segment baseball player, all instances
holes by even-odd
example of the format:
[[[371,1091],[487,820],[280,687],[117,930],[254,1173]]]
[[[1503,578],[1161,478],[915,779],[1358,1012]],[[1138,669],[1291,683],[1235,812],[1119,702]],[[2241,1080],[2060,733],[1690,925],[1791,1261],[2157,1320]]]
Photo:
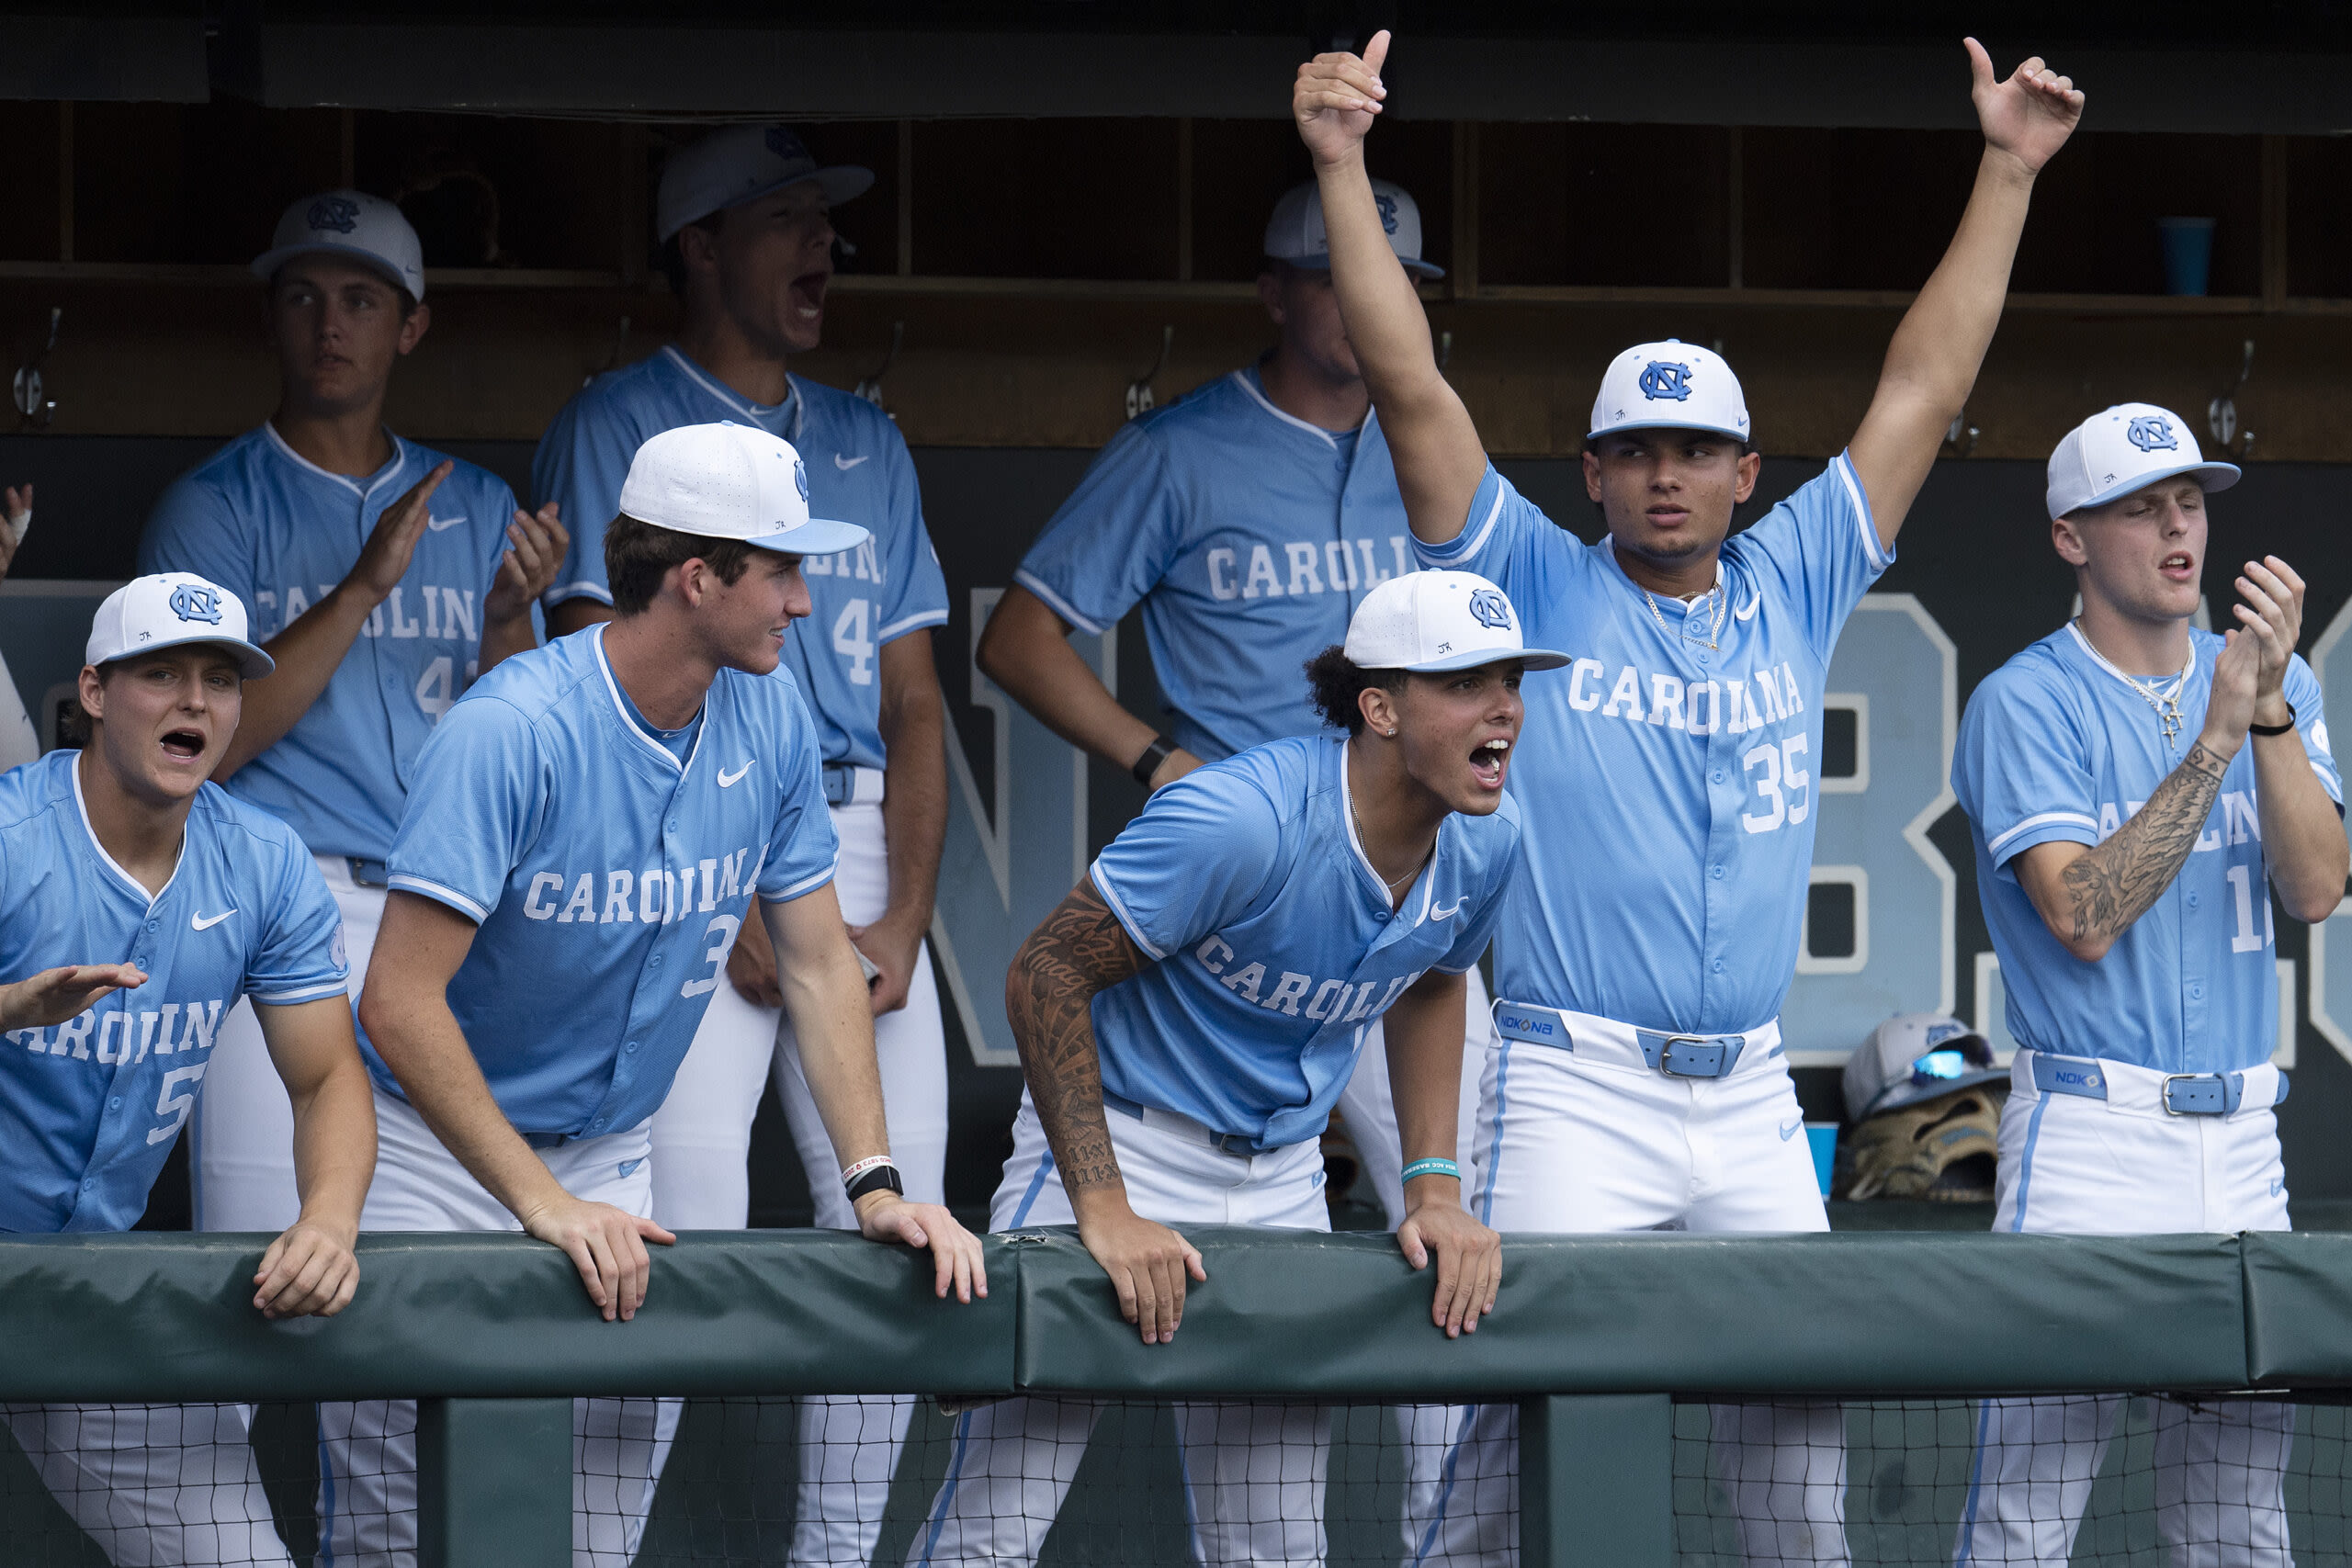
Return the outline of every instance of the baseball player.
[[[605,1319],[628,1320],[648,1292],[647,1243],[674,1239],[651,1215],[650,1121],[692,1040],[753,901],[786,961],[779,980],[809,1088],[844,1167],[838,1178],[865,1235],[934,1249],[939,1292],[984,1290],[978,1243],[939,1206],[907,1202],[888,1150],[865,982],[831,890],[837,843],[822,807],[815,729],[790,678],[770,678],[792,619],[808,614],[800,562],[864,544],[864,528],[809,516],[801,458],[786,441],[748,426],[722,423],[668,430],[639,448],[604,542],[616,618],[508,661],[451,709],[417,762],[408,813],[392,851],[383,940],[360,1005],[383,1136],[382,1165],[363,1217],[368,1229],[522,1229],[565,1250]],[[582,1401],[574,1562],[617,1568],[635,1552],[675,1417],[675,1402]],[[322,1446],[339,1490],[328,1529],[336,1563],[379,1561],[413,1550],[413,1408],[377,1404]]]
[[[2286,1230],[2290,1221],[2273,1106],[2287,1096],[2286,1078],[2269,1062],[2278,1025],[2272,893],[2290,918],[2316,923],[2336,908],[2348,873],[2340,772],[2330,754],[2318,681],[2294,649],[2301,637],[2304,581],[2277,556],[2246,561],[2235,578],[2234,626],[2221,637],[2192,629],[2208,552],[2207,494],[2236,482],[2235,466],[2204,460],[2188,422],[2154,405],[2128,403],[2094,415],[2062,440],[2047,466],[2052,542],[2080,586],[2081,615],[1989,675],[1970,698],[1953,761],[1952,784],[1970,821],[1984,911],[2001,966],[2016,1052],[1999,1135],[1996,1229],[2076,1234]],[[2159,1401],[2154,1459],[2158,1528],[2177,1562],[2284,1568],[2290,1562],[2283,1485],[2294,1412],[2284,1404]],[[1987,1400],[1955,1559],[1961,1564],[2065,1563],[2121,1399]]]
[[[196,571],[246,602],[277,672],[248,692],[243,720],[219,765],[219,783],[288,824],[310,848],[337,902],[354,974],[364,974],[384,907],[385,866],[417,753],[435,722],[481,671],[536,643],[533,602],[559,562],[565,538],[552,511],[525,515],[494,475],[397,437],[382,423],[392,369],[429,328],[420,242],[396,206],[348,189],[293,202],[251,270],[267,285],[267,318],[282,385],[273,416],[175,481],[157,502],[139,545],[140,570]],[[277,1230],[297,1210],[286,1100],[270,1068],[254,1010],[241,1006],[223,1023],[190,1147],[195,1223],[198,1230]]]
[[[1338,310],[1319,196],[1311,181],[1284,194],[1268,221],[1258,292],[1280,335],[1267,355],[1129,423],[1109,443],[1029,551],[989,620],[977,653],[982,670],[1057,734],[1155,788],[1253,745],[1317,732],[1322,721],[1298,690],[1296,673],[1310,658],[1344,637],[1351,614],[1379,584],[1413,569],[1407,523],[1386,444]],[[1338,1107],[1393,1230],[1406,1213],[1396,1120],[1376,1034]],[[1158,733],[1122,706],[1067,638],[1073,628],[1102,634],[1138,604],[1172,733]],[[1440,278],[1443,270],[1423,260],[1418,204],[1400,186],[1373,182],[1387,244],[1412,276]],[[1467,1148],[1489,1028],[1483,980],[1467,977],[1461,1138]]]
[[[1528,817],[1527,865],[1497,935],[1497,1047],[1485,1083],[1476,1199],[1481,1218],[1508,1231],[1823,1230],[1826,1223],[1775,1017],[1792,974],[1811,854],[1823,681],[1841,623],[1890,560],[1895,536],[1990,344],[2035,177],[2077,122],[2083,96],[2035,59],[2002,83],[1973,39],[1967,44],[1986,149],[1955,240],[1895,333],[1873,400],[1851,443],[1824,474],[1728,542],[1733,506],[1751,493],[1759,465],[1739,383],[1718,355],[1673,341],[1638,345],[1611,362],[1593,409],[1583,469],[1609,537],[1586,547],[1516,492],[1489,465],[1467,411],[1435,367],[1426,320],[1386,244],[1363,167],[1362,139],[1381,109],[1385,31],[1358,56],[1326,54],[1300,68],[1293,107],[1320,180],[1340,306],[1384,426],[1422,563],[1483,571],[1525,606],[1535,638],[1579,649],[1569,674],[1538,687],[1519,779],[1551,808]],[[1843,1420],[1836,1405],[1718,1407],[1713,1458],[1736,1511],[1747,1561],[1843,1562]],[[1436,1494],[1409,1500],[1423,1529],[1415,1561],[1508,1554],[1515,1529],[1515,1407],[1494,1404],[1467,1417]]]
[[[38,734],[4,661],[0,659],[0,773],[40,756]],[[28,483],[21,487],[6,487],[0,494],[6,504],[6,522],[0,525],[0,581],[5,581],[14,555],[29,529],[34,487]]]
[[[0,1188],[0,1229],[34,1235],[130,1230],[204,1087],[224,1014],[243,996],[256,1002],[269,1057],[291,1102],[292,1156],[301,1205],[294,1221],[266,1247],[254,1278],[254,1305],[270,1317],[335,1314],[352,1299],[359,1272],[352,1252],[376,1145],[366,1074],[355,1045],[338,913],[308,852],[287,826],[207,782],[237,729],[246,680],[269,674],[272,660],[248,640],[245,609],[232,592],[188,574],[141,577],[111,593],[96,612],[78,685],[93,739],[0,776],[0,1144],[10,1155]],[[5,1407],[9,1427],[59,1503],[118,1564],[288,1563],[247,1444],[246,1411],[238,1405],[14,1404]]]
[[[678,340],[640,363],[601,378],[570,402],[541,440],[534,485],[578,527],[564,571],[548,596],[553,625],[565,632],[611,615],[600,540],[632,456],[651,434],[683,424],[729,419],[787,438],[808,460],[811,506],[871,534],[854,552],[809,556],[803,569],[813,610],[787,633],[781,663],[805,697],[820,734],[823,793],[842,852],[834,885],[855,945],[879,969],[869,998],[892,1148],[912,1198],[941,1202],[948,1131],[945,1048],[939,998],[926,943],[945,821],[944,717],[929,630],[947,621],[946,588],[924,526],[915,470],[897,426],[873,403],[787,373],[787,355],[816,348],[833,259],[830,206],[865,192],[875,177],[862,167],[820,166],[788,129],[752,125],[720,130],[671,158],[659,185],[657,234],[684,312]],[[747,1224],[749,1135],[759,1100],[772,1076],[809,1182],[818,1225],[848,1230],[857,1223],[831,1175],[840,1166],[800,1067],[764,929],[746,922],[695,1042],[652,1125],[655,1219],[675,1229],[740,1229]],[[913,1403],[910,1398],[810,1397],[800,1407],[801,1487],[789,1560],[798,1564],[870,1562]]]
[[[1158,792],[1022,948],[1007,979],[1007,1005],[1027,1079],[1012,1156],[991,1208],[992,1229],[1073,1222],[1147,1345],[1169,1341],[1181,1325],[1187,1280],[1207,1280],[1203,1256],[1171,1226],[1193,1222],[1328,1230],[1318,1134],[1383,1014],[1412,1205],[1396,1240],[1416,1269],[1438,1259],[1432,1318],[1450,1337],[1475,1328],[1499,1285],[1499,1239],[1464,1211],[1455,1147],[1463,978],[1485,950],[1518,863],[1520,812],[1502,794],[1521,718],[1521,671],[1559,667],[1565,656],[1524,647],[1518,619],[1501,591],[1468,572],[1399,573],[1364,597],[1346,637],[1310,666],[1311,691],[1328,724],[1347,732],[1275,740],[1197,770]],[[1179,1405],[1193,1554],[1200,1562],[1318,1563],[1323,1560],[1322,1481],[1329,1414],[1316,1406]],[[910,1566],[951,1561],[1033,1563],[1083,1454],[1098,1404],[1014,1398],[959,1416],[944,1483],[908,1556]]]

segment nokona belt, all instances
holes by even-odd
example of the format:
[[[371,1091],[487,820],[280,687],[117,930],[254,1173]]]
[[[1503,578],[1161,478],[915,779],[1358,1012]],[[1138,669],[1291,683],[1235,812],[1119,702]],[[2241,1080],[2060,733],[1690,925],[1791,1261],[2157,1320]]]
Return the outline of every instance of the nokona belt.
[[[2242,1072],[2165,1075],[2159,1099],[2166,1114],[2179,1116],[2225,1116],[2237,1111],[2244,1100],[2245,1074]],[[2058,1056],[2038,1052],[2032,1055],[2032,1076],[2037,1091],[2103,1100],[2109,1099],[2108,1076],[2099,1060]],[[2286,1077],[2280,1075],[2280,1090],[2274,1104],[2285,1099]]]
[[[1632,1032],[1645,1066],[1667,1077],[1713,1079],[1726,1077],[1733,1072],[1747,1042],[1744,1034],[1704,1035],[1664,1032],[1634,1027]],[[1578,1047],[1566,1020],[1557,1009],[1498,999],[1493,1010],[1496,1028],[1507,1038],[1576,1053]]]

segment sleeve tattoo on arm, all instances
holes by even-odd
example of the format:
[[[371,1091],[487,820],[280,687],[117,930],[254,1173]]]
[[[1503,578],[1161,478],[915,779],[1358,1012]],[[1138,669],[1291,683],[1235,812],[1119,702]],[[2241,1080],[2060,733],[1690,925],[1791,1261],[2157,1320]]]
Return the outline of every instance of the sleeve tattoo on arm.
[[[1064,1188],[1072,1190],[1114,1183],[1120,1179],[1102,1107],[1099,1057],[1091,1016],[1092,996],[1138,973],[1145,962],[1091,885],[1081,882],[1025,942],[1008,976],[1007,1008],[1034,1103],[1061,1165]]]
[[[2069,904],[2074,940],[2116,939],[2145,912],[2178,873],[2204,828],[2229,764],[2199,741],[2137,813],[2102,844],[2068,863],[2060,874]]]

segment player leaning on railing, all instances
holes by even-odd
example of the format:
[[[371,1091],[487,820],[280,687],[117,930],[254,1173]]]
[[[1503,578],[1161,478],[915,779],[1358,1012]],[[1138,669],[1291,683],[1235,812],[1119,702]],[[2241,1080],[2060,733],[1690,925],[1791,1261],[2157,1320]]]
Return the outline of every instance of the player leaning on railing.
[[[1374,1026],[1385,1018],[1408,1211],[1396,1239],[1416,1269],[1437,1264],[1432,1318],[1450,1336],[1474,1330],[1499,1288],[1499,1238],[1464,1210],[1455,1148],[1464,977],[1485,949],[1519,856],[1520,816],[1502,790],[1521,720],[1521,672],[1558,668],[1562,656],[1526,647],[1504,593],[1472,573],[1428,572],[1396,577],[1364,597],[1344,642],[1309,663],[1310,686],[1331,733],[1270,741],[1162,787],[1015,955],[1005,996],[1027,1083],[991,1226],[1073,1223],[1147,1344],[1169,1342],[1182,1317],[1187,1280],[1207,1280],[1203,1256],[1170,1224],[1233,1224],[1328,1230],[1319,1136]],[[1260,1409],[1202,1404],[1177,1412],[1200,1562],[1319,1562],[1323,1556],[1321,1491],[1328,1414],[1309,1404]],[[1099,1408],[1088,1402],[1015,1399],[960,1416],[949,1475],[909,1561],[1033,1562],[1075,1472]],[[1313,1454],[1305,1465],[1239,1453],[1263,1446]]]
[[[269,1316],[333,1315],[351,1301],[359,1274],[352,1250],[377,1146],[367,1076],[356,1048],[339,915],[320,870],[290,828],[208,782],[238,726],[245,681],[269,674],[272,660],[248,640],[246,611],[234,593],[187,573],[141,577],[108,596],[96,615],[79,689],[93,739],[0,776],[0,1231],[38,1234],[126,1231],[132,1226],[202,1090],[224,1013],[249,996],[290,1115],[298,1217],[266,1250],[254,1278],[254,1305]],[[286,1563],[236,1405],[9,1404],[6,1423],[59,1501],[117,1563]]]
[[[2067,1234],[2286,1230],[2290,1218],[2273,1106],[2286,1098],[2286,1077],[2270,1062],[2278,1020],[2271,891],[2293,919],[2323,921],[2343,898],[2349,854],[2317,678],[2294,650],[2301,633],[2304,581],[2278,557],[2243,560],[2226,636],[2194,629],[2208,553],[2207,493],[2235,483],[2236,466],[2204,459],[2187,422],[2159,406],[2109,407],[2066,435],[2049,460],[2047,502],[2053,547],[2075,572],[2082,613],[1988,676],[1971,697],[1952,764],[1952,786],[1970,820],[1979,894],[2000,964],[2016,1054],[2000,1126],[1996,1230]],[[2065,1562],[2122,1402],[2121,1397],[1986,1401],[1956,1558],[1960,1563]],[[2284,1477],[2296,1412],[2283,1403],[2215,1400],[2157,1405],[2154,1488],[2159,1534],[2175,1548],[2216,1538],[2236,1551],[2180,1560],[2285,1568],[2290,1561]]]
[[[1476,1199],[1481,1218],[1512,1231],[1818,1231],[1827,1228],[1777,1019],[1794,968],[1815,828],[1812,789],[1826,675],[1840,627],[1880,572],[1993,338],[2037,174],[2073,132],[2084,97],[2035,58],[2001,81],[1980,45],[1967,43],[1984,152],[1953,241],[1897,328],[1862,423],[1829,468],[1735,538],[1726,534],[1759,474],[1743,391],[1720,355],[1673,340],[1628,349],[1603,376],[1582,458],[1587,492],[1604,513],[1609,537],[1589,547],[1555,525],[1492,468],[1468,411],[1435,364],[1427,318],[1388,245],[1364,169],[1363,142],[1388,94],[1377,76],[1390,40],[1378,33],[1363,55],[1324,54],[1299,70],[1292,108],[1317,170],[1340,309],[1387,440],[1421,564],[1485,572],[1517,598],[1537,639],[1577,650],[1575,669],[1530,694],[1529,742],[1518,771],[1527,798],[1526,867],[1496,936],[1497,1049],[1485,1088]],[[1844,1420],[1835,1405],[1717,1407],[1714,1463],[1733,1498],[1748,1559],[1843,1562]],[[1417,1558],[1506,1554],[1515,1410],[1489,1404],[1464,1422],[1447,1487],[1433,1500]],[[1677,243],[1676,216],[1645,209],[1600,219],[1623,243]]]

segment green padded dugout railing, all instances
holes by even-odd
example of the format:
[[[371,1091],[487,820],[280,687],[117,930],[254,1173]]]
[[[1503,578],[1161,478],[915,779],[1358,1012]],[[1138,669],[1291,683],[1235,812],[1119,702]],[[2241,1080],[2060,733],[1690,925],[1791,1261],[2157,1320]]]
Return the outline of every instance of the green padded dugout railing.
[[[2104,1238],[1864,1233],[1784,1237],[1658,1235],[1513,1238],[1498,1309],[1477,1334],[1450,1343],[1428,1322],[1429,1279],[1408,1269],[1386,1236],[1186,1227],[1208,1267],[1173,1345],[1145,1348],[1117,1317],[1109,1284],[1067,1229],[989,1237],[989,1297],[967,1307],[933,1298],[928,1263],[904,1251],[824,1231],[696,1234],[656,1251],[650,1299],[632,1324],[602,1323],[557,1251],[516,1235],[374,1235],[362,1239],[360,1293],[336,1320],[268,1324],[247,1304],[260,1235],[26,1236],[0,1242],[0,1400],[242,1401],[418,1396],[427,1404],[423,1527],[432,1560],[447,1563],[566,1562],[568,1490],[536,1472],[565,1451],[571,1395],[1079,1392],[1151,1399],[1220,1395],[1521,1402],[1527,1568],[1592,1560],[1631,1566],[1668,1560],[1668,1399],[1691,1394],[1901,1395],[2352,1385],[2352,1235],[2308,1235]],[[1590,1526],[1599,1501],[1611,1504],[1605,1538]]]

